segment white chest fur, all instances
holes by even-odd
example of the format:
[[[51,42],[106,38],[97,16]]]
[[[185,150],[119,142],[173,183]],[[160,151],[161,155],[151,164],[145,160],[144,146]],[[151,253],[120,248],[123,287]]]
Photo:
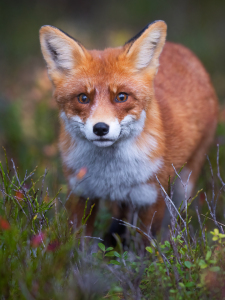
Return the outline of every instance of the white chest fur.
[[[81,140],[75,145],[70,148],[67,153],[63,155],[63,161],[70,169],[74,170],[74,176],[71,176],[69,180],[70,187],[73,192],[86,198],[89,197],[90,199],[99,198],[121,201],[129,201],[136,205],[142,205],[154,203],[157,197],[157,190],[153,184],[148,184],[147,182],[158,170],[162,165],[161,159],[158,159],[152,162],[147,155],[136,146],[134,139],[130,140],[128,139],[110,147],[104,148],[100,148],[85,140]],[[85,177],[79,182],[76,177],[76,173],[83,167],[86,167],[88,171]]]

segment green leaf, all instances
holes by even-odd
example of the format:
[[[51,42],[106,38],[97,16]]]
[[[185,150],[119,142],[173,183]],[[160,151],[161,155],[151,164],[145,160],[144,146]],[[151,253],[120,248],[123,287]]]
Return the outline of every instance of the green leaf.
[[[99,248],[104,252],[105,252],[105,245],[101,243],[98,243]]]
[[[139,288],[144,289],[146,289],[146,286],[141,284],[140,283]]]
[[[184,263],[186,267],[190,269],[192,265],[193,264],[189,261],[185,261],[185,263]]]
[[[206,255],[206,260],[209,260],[212,254],[213,253],[209,250]]]
[[[206,262],[202,259],[201,258],[198,262],[199,266],[202,264],[204,264]]]
[[[111,260],[110,263],[116,265],[120,265],[120,262],[119,262],[115,260]]]
[[[163,243],[167,246],[166,247],[170,248],[170,244],[169,241],[165,241],[165,243]]]
[[[216,264],[218,262],[215,260],[209,260],[208,263],[212,264]]]
[[[113,250],[113,247],[109,247],[104,251],[109,251]]]
[[[146,250],[151,253],[153,253],[153,252],[152,248],[148,246],[147,248],[146,246]]]
[[[208,265],[205,263],[204,263],[200,265],[201,269],[205,269]]]
[[[215,228],[214,230],[214,234],[217,235],[219,235],[219,231],[218,228]]]
[[[109,251],[111,252],[107,252],[105,255],[105,256],[109,256],[110,257],[115,256],[114,251]]]
[[[188,282],[184,285],[189,288],[190,287],[192,287],[196,285],[196,283],[194,282]]]
[[[220,271],[220,267],[218,266],[214,266],[209,269],[209,270],[213,272],[219,272]]]
[[[114,250],[114,255],[119,258],[121,257],[119,253],[115,251]]]
[[[185,285],[184,284],[180,282],[179,285],[180,286],[183,288],[185,288]]]
[[[216,237],[215,235],[212,239],[213,241],[217,241],[218,239],[217,235]]]
[[[125,261],[128,257],[128,252],[126,250],[123,254],[123,258]]]
[[[120,287],[118,286],[114,286],[116,287],[113,287],[111,291],[118,293],[120,293],[124,290]],[[114,298],[113,297],[113,299],[114,299]]]

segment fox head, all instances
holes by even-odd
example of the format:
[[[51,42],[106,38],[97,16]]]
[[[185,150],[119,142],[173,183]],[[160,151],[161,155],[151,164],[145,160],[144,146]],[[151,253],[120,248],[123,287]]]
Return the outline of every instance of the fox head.
[[[143,129],[147,111],[150,109],[151,101],[154,96],[153,80],[158,68],[159,62],[159,56],[165,43],[167,26],[164,21],[156,21],[145,28],[122,47],[105,49],[104,51],[88,50],[77,41],[57,28],[50,26],[43,26],[40,30],[40,39],[42,52],[48,68],[48,73],[54,87],[54,97],[58,103],[62,120],[66,130],[74,139],[84,139],[93,144],[99,147],[108,147],[115,143],[128,138],[137,136]]]

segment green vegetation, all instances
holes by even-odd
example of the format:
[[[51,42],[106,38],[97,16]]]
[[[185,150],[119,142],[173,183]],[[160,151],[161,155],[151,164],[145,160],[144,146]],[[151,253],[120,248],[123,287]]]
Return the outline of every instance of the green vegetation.
[[[192,201],[187,201],[187,208],[183,211],[174,209],[168,195],[165,190],[165,200],[171,216],[170,235],[169,239],[162,244],[150,235],[144,234],[137,226],[121,221],[129,229],[131,242],[127,252],[123,250],[119,237],[116,237],[118,243],[115,249],[111,247],[106,249],[104,244],[97,237],[92,239],[85,237],[85,223],[88,217],[84,212],[83,225],[73,231],[68,227],[67,214],[58,192],[54,197],[50,196],[48,190],[45,186],[46,173],[42,176],[36,179],[36,169],[22,178],[12,160],[8,166],[7,157],[5,169],[0,163],[0,291],[1,299],[172,299],[222,299],[225,295],[224,285],[225,275],[225,235],[223,230],[224,226],[216,218],[216,203],[220,196],[224,193],[225,185],[221,177],[219,166],[217,170],[219,189],[216,193],[213,187],[212,195],[205,195],[209,212],[202,216],[196,207],[196,213],[199,223],[193,231],[192,218],[189,213]],[[145,252],[131,240],[138,235],[145,239]],[[214,230],[208,229],[207,220],[213,223]],[[212,201],[208,201],[207,197],[212,197]],[[143,241],[139,240],[139,244],[143,246]],[[214,174],[210,164],[210,171]],[[170,190],[174,187],[171,183]]]

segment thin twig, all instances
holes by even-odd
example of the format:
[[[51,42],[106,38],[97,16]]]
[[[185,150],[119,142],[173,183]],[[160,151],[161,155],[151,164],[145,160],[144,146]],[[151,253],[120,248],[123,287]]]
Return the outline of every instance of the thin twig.
[[[165,195],[167,199],[168,199],[170,203],[173,207],[179,216],[184,225],[186,230],[187,230],[186,227],[186,223],[180,214],[172,200],[170,198],[160,182],[157,176],[155,176],[157,181],[158,181],[159,184],[161,189]]]
[[[173,239],[171,229],[170,231],[171,235],[170,240],[171,245],[174,251],[174,253],[180,265],[181,266],[182,266],[179,256],[178,252],[177,247]]]
[[[215,215],[215,208],[216,210],[215,201],[215,195],[214,180],[214,176],[212,166],[208,156],[207,154],[207,158],[209,165],[211,174],[212,182],[212,197],[211,204],[214,215]]]
[[[205,217],[207,217],[205,218],[212,220],[213,221],[215,220],[203,214],[200,214]],[[225,224],[221,223],[217,221],[217,223],[224,227],[225,227]]]
[[[154,246],[155,248],[156,244],[153,238],[149,235],[140,229],[140,228],[133,225],[123,220],[122,220],[112,217],[112,219],[116,220],[122,223],[119,224],[125,226],[130,227],[136,229],[139,233],[152,243],[153,247]]]
[[[42,202],[43,192],[45,179],[48,171],[46,167],[42,182],[41,192],[40,193],[39,204],[43,203]]]
[[[85,238],[96,239],[101,241],[105,241],[99,237],[85,236],[81,236],[83,237],[77,237],[77,239]]]
[[[27,193],[23,186],[24,185],[21,185],[18,175],[13,159],[11,159],[13,166],[13,167],[17,181],[18,181],[18,183],[22,190],[25,198],[26,198],[28,206],[29,216],[32,221],[33,216],[33,212],[31,211],[33,211],[30,199],[29,200],[29,195],[27,195]]]
[[[224,189],[225,189],[225,184],[221,177],[220,171],[219,160],[219,144],[217,144],[217,175]]]
[[[151,230],[154,218],[154,217],[157,212],[156,210],[153,215],[149,229],[148,234],[149,236],[151,234]]]
[[[24,210],[23,209],[19,202],[16,198],[16,197],[11,196],[6,193],[5,191],[1,190],[2,194],[3,193],[10,198],[12,198],[17,202],[20,207],[22,211],[26,216],[27,217],[28,217]]]
[[[206,245],[205,234],[204,229],[203,229],[201,220],[198,209],[198,206],[196,206],[196,211],[198,219],[198,220],[202,234],[202,238],[203,238],[204,245]]]
[[[204,192],[205,198],[205,200],[208,206],[209,211],[212,218],[212,219],[217,227],[219,229],[220,233],[224,233],[224,231],[222,227],[221,227],[216,219],[216,217],[213,211],[212,210],[212,209],[207,198],[206,192],[205,194]]]
[[[17,180],[19,184],[20,187],[20,182],[17,172],[13,159],[11,159],[13,166],[14,172]]]

